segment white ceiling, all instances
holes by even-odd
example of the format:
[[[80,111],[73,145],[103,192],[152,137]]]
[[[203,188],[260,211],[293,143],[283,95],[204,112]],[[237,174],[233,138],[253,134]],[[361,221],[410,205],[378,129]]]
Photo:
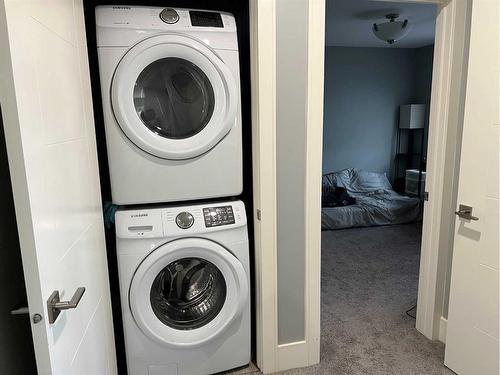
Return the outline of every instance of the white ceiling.
[[[417,48],[434,43],[436,8],[434,4],[401,3],[392,1],[356,0],[326,0],[326,45],[331,46],[399,48]],[[402,20],[408,19],[411,27],[409,34],[402,39],[391,45],[376,38],[372,31],[373,23],[387,22],[384,16],[389,13],[399,13]]]

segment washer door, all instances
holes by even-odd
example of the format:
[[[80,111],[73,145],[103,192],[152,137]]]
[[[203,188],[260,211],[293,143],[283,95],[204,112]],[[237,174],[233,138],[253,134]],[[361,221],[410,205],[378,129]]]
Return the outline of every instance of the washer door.
[[[160,158],[176,160],[194,158],[210,150],[228,133],[235,122],[239,97],[236,83],[229,69],[213,50],[197,40],[187,36],[178,34],[163,34],[143,40],[128,51],[118,65],[112,81],[111,92],[112,107],[118,124],[127,137],[142,150]]]
[[[197,238],[185,238],[166,243],[155,250],[145,258],[136,271],[132,280],[129,293],[129,303],[134,320],[145,335],[162,344],[183,348],[196,347],[204,344],[222,334],[231,323],[240,316],[248,300],[248,285],[245,271],[239,260],[226,249],[213,241]]]

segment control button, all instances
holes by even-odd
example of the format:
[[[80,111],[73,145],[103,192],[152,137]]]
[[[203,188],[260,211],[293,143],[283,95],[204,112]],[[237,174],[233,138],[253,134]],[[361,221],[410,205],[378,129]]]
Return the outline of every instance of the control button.
[[[170,8],[166,8],[160,13],[160,17],[162,21],[168,24],[174,24],[178,22],[179,20],[179,16],[177,12],[174,9]]]
[[[194,221],[194,217],[188,212],[180,212],[176,217],[175,221],[179,228],[183,229],[187,229],[191,227],[193,225]]]
[[[213,207],[203,208],[205,227],[209,228],[210,227],[216,227],[220,226],[225,225],[235,224],[234,212],[231,206],[224,206],[220,207]]]

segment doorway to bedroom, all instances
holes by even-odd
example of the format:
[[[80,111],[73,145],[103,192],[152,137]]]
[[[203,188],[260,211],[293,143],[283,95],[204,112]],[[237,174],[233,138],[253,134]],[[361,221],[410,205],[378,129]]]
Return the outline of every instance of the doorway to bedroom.
[[[422,231],[423,202],[425,198],[426,162],[436,14],[436,5],[362,0],[326,0],[326,15],[323,147],[322,234],[322,324],[321,360],[334,366],[331,372],[346,374],[378,373],[389,374],[447,373],[443,365],[444,345],[428,340],[415,330],[415,324]]]

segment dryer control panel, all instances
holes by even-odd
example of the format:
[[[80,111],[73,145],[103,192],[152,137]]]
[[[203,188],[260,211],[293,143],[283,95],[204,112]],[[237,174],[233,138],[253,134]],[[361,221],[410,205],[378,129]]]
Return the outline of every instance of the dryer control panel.
[[[224,27],[223,21],[220,13],[214,12],[199,11],[195,11],[191,10],[189,12],[192,26],[205,27],[215,27],[220,28]]]
[[[193,30],[230,31],[236,31],[236,25],[234,16],[226,12],[215,12],[211,11],[177,8],[170,8],[139,6],[120,6],[104,5],[96,7],[96,23],[98,27],[104,27],[134,29],[155,29],[185,31]]]

